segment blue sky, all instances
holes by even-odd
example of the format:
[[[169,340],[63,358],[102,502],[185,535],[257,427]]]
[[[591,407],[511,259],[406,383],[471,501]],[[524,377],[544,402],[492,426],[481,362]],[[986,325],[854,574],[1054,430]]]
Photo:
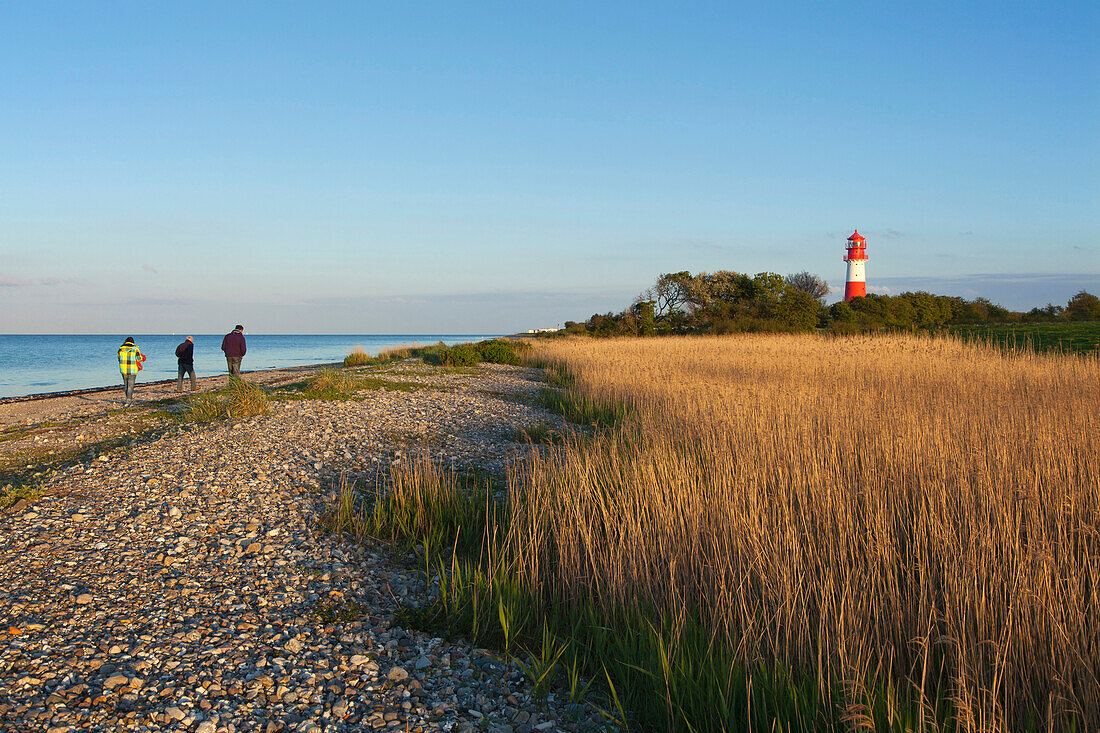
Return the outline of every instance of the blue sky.
[[[1082,287],[1100,293],[1100,14],[1096,3],[763,3],[753,7],[727,3],[255,3],[64,3],[4,3],[0,16],[0,332],[221,332],[241,321],[252,332],[508,332],[621,309],[663,271],[813,271],[842,287],[844,238],[856,227],[869,238],[868,287],[883,293],[922,288],[946,294],[985,295],[1015,309],[1065,300]]]

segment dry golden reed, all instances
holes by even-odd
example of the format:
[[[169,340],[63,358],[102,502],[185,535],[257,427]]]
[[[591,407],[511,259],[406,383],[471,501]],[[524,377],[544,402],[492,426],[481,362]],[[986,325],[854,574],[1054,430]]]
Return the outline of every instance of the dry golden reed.
[[[566,340],[536,343],[535,358],[566,365],[584,396],[627,403],[634,408],[620,430],[534,456],[513,478],[514,490],[526,492],[511,535],[529,584],[567,597],[594,597],[606,610],[641,605],[673,619],[688,612],[702,619],[746,661],[780,662],[851,699],[850,722],[860,722],[859,696],[883,684],[899,687],[926,707],[948,699],[961,730],[1011,730],[1024,725],[1062,729],[1073,717],[1092,730],[1100,715],[1100,360],[1009,351],[951,340],[906,336],[825,338],[813,336],[755,335],[656,339]]]

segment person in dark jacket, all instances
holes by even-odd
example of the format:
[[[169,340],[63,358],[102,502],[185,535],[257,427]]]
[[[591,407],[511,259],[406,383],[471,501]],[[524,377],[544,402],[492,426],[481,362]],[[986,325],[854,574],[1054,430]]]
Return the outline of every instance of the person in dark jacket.
[[[187,336],[185,341],[178,345],[175,351],[178,361],[178,367],[177,392],[183,392],[183,378],[185,373],[189,374],[190,380],[191,391],[195,391],[197,387],[193,356],[194,347],[192,336]]]
[[[238,324],[233,331],[227,334],[223,339],[221,348],[226,357],[230,377],[240,377],[240,368],[241,362],[246,353],[246,344],[243,332],[243,326]]]

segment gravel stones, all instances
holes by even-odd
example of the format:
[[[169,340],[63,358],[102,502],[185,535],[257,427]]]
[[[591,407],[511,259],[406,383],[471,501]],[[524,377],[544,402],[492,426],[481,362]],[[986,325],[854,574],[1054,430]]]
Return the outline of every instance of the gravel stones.
[[[390,379],[424,384],[422,391],[373,390],[345,402],[276,401],[269,415],[238,422],[176,426],[157,439],[136,443],[106,461],[86,460],[45,477],[41,499],[0,515],[0,680],[0,730],[190,731],[208,733],[381,730],[421,731],[500,730],[585,730],[596,726],[590,711],[571,714],[563,701],[536,702],[520,673],[487,652],[393,625],[399,602],[417,602],[426,592],[414,561],[385,546],[355,546],[319,530],[319,518],[333,499],[341,474],[373,482],[421,445],[453,465],[476,467],[500,474],[525,447],[510,439],[517,427],[558,419],[533,405],[539,374],[516,367],[481,367],[476,374],[446,374],[412,363],[386,366],[401,373]],[[110,415],[112,430],[129,430],[118,415]],[[93,432],[85,422],[72,431]]]

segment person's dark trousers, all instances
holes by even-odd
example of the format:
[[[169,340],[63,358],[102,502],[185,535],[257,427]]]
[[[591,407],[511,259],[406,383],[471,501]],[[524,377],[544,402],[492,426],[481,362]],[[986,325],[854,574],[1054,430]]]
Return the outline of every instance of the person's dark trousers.
[[[123,377],[123,381],[125,393],[125,398],[124,407],[128,407],[132,402],[134,389],[136,382],[137,374],[125,374]]]
[[[195,372],[193,364],[189,365],[179,365],[178,368],[177,391],[183,391],[183,378],[185,374],[189,374],[191,390],[194,391],[197,387]]]
[[[228,367],[229,375],[232,376],[240,377],[240,367],[243,357],[226,357]]]

